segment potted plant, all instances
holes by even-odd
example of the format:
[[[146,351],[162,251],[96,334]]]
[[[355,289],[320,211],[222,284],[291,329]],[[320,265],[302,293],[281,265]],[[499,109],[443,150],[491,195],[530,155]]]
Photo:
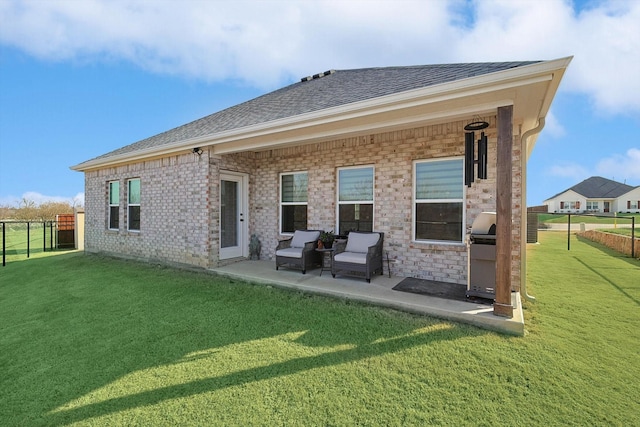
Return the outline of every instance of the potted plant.
[[[333,243],[335,239],[335,234],[334,236],[333,230],[329,231],[325,231],[321,232],[319,241],[320,240],[321,241],[325,249],[331,249]]]

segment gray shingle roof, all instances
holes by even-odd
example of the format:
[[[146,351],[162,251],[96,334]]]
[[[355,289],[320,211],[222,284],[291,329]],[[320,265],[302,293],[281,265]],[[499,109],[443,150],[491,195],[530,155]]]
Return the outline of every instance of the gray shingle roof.
[[[614,199],[634,189],[635,187],[597,176],[593,176],[577,184],[572,187],[557,194],[550,198],[551,199],[567,191],[571,190],[589,199]]]
[[[533,64],[541,61],[522,61],[517,62],[444,64],[417,66],[408,66],[339,70],[320,78],[298,82],[186,124],[115,150],[96,158],[101,159],[185,140],[214,134],[316,111],[403,92]]]

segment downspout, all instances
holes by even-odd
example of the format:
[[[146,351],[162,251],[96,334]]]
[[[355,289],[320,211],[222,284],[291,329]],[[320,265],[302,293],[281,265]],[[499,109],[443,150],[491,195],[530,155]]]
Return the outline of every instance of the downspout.
[[[525,132],[521,137],[521,156],[523,156],[523,172],[525,179],[521,182],[524,182],[522,193],[525,198],[525,203],[523,203],[523,217],[521,223],[526,225],[520,228],[525,232],[521,233],[521,242],[526,242],[526,238],[527,233],[526,228],[527,221],[526,200],[526,182],[527,172],[526,167],[528,160],[527,140],[530,136],[541,132],[545,125],[545,117],[539,117],[537,126]],[[526,281],[526,243],[521,248],[525,247],[525,252],[524,256],[521,256],[521,277],[524,276],[524,280],[521,280],[521,285],[522,295],[529,301],[535,301],[536,297],[530,296],[527,292]]]

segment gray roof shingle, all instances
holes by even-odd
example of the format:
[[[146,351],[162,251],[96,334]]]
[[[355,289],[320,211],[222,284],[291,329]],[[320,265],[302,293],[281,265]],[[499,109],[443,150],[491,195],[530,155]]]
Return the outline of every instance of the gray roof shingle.
[[[542,61],[522,61],[516,62],[442,64],[434,65],[386,67],[345,70],[338,70],[326,76],[306,81],[300,81],[253,99],[167,131],[123,147],[95,158],[102,159],[185,140],[205,136],[303,114],[375,98],[506,70],[537,63]]]
[[[634,189],[635,187],[597,176],[595,176],[587,179],[551,197],[550,199],[554,198],[563,193],[571,190],[589,199],[614,199]]]

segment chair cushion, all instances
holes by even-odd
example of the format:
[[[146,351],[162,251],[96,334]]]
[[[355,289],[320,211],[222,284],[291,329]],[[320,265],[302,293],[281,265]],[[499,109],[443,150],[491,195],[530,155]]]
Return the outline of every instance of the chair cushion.
[[[303,248],[295,248],[291,247],[289,248],[281,249],[275,252],[277,256],[292,258],[302,258],[302,256]]]
[[[334,261],[358,264],[366,264],[367,253],[345,252],[334,255]]]
[[[379,233],[366,233],[350,232],[348,237],[347,244],[345,251],[348,252],[363,253],[367,253],[368,247],[373,246],[377,243],[380,237]]]
[[[316,241],[319,239],[320,233],[319,231],[304,231],[296,230],[292,239],[291,244],[291,248],[303,248],[307,242]]]

